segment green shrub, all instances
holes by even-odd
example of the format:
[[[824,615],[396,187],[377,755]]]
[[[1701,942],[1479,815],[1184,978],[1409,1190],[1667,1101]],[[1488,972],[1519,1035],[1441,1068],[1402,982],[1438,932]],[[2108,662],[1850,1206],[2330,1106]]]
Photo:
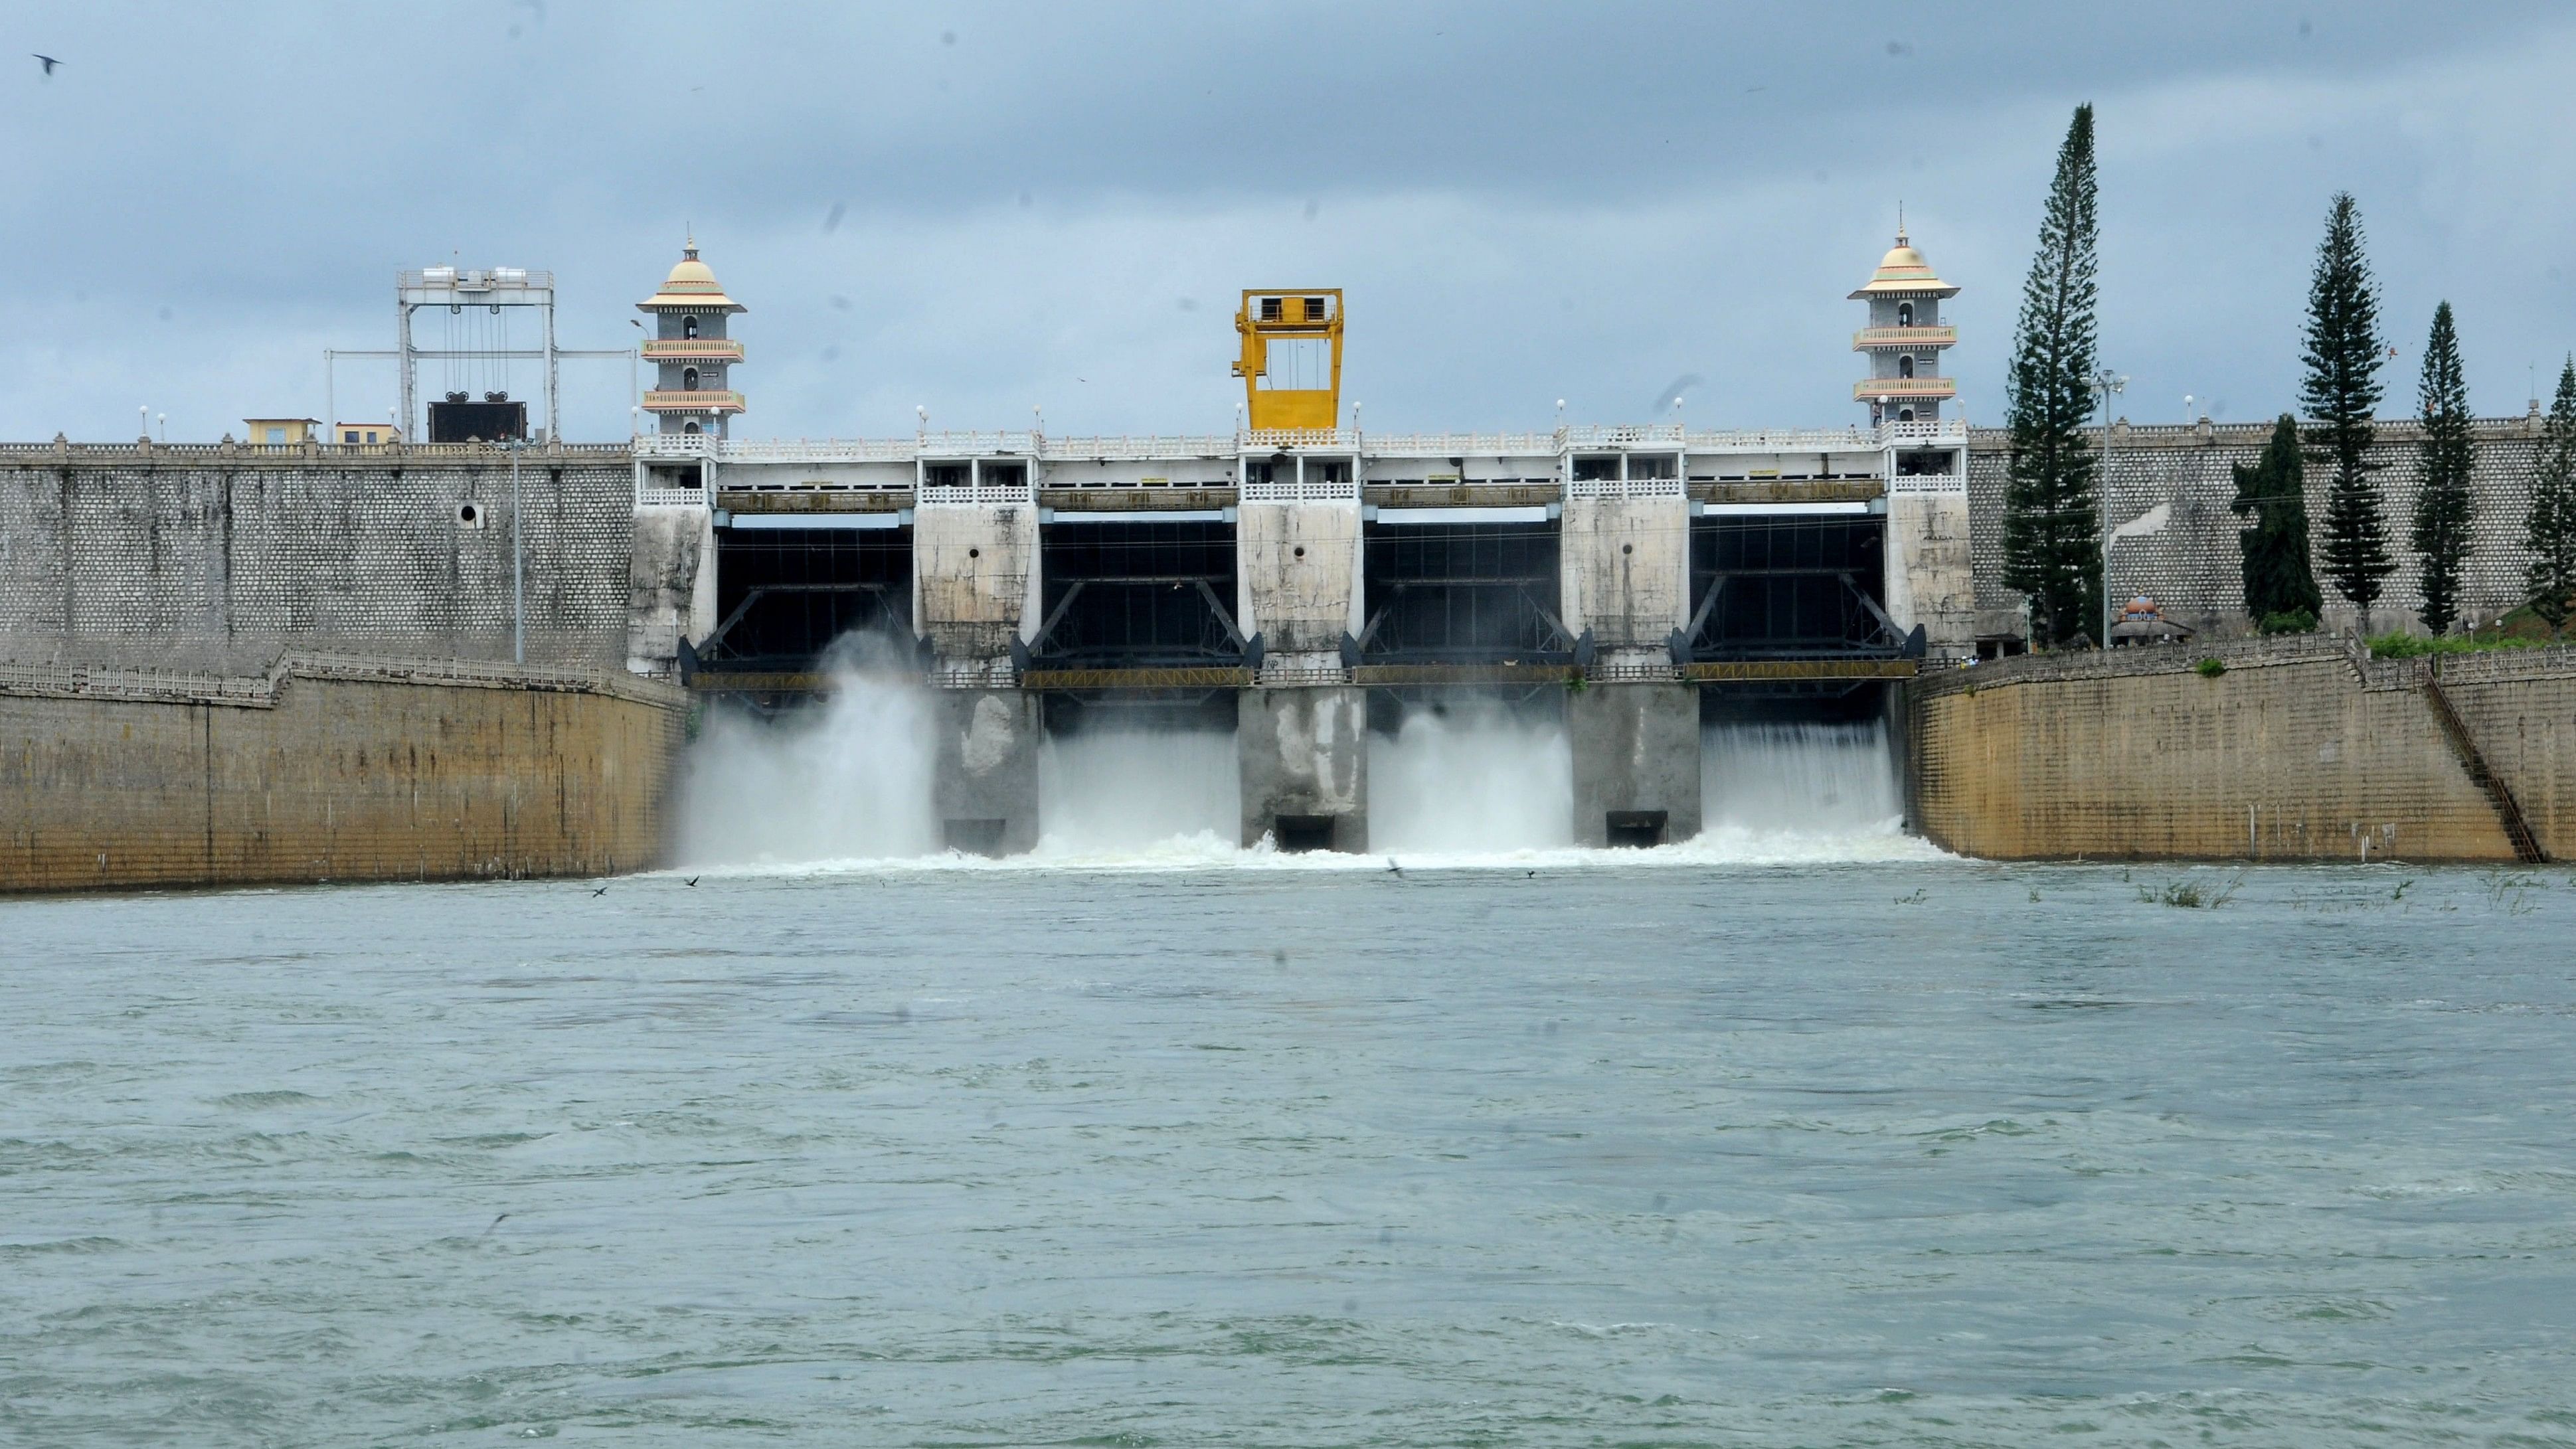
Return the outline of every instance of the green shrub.
[[[2205,678],[2215,678],[2225,673],[2227,669],[2225,662],[2215,657],[2205,657],[2197,662],[2194,667],[2196,673]]]
[[[2316,615],[2308,609],[2301,609],[2265,615],[2258,624],[2258,631],[2264,635],[2306,634],[2315,632],[2318,622]]]
[[[2226,905],[2240,890],[2246,878],[2244,872],[2240,872],[2213,893],[2205,894],[2198,882],[2186,879],[2170,881],[2158,889],[2142,886],[2137,887],[2137,898],[2141,903],[2158,904],[2187,909],[2215,909]]]
[[[2383,634],[2368,641],[2372,657],[2379,659],[2402,659],[2438,655],[2463,654],[2503,649],[2535,647],[2546,644],[2547,640],[2488,631],[2472,635],[2421,636],[2399,633]]]

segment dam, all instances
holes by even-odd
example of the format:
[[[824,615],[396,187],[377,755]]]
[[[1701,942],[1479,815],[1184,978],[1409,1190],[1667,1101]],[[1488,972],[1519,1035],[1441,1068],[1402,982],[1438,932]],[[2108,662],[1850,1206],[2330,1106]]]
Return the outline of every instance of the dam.
[[[454,391],[397,425],[294,427],[258,418],[219,443],[0,443],[0,887],[603,872],[672,858],[676,794],[890,679],[903,697],[836,723],[852,758],[905,757],[838,807],[914,811],[901,852],[1027,853],[1055,805],[1087,810],[1127,788],[1099,759],[1201,781],[1196,822],[1234,848],[1373,853],[1420,837],[1393,823],[1476,794],[1546,802],[1520,836],[1589,847],[1675,845],[1709,828],[1720,803],[1801,777],[1798,754],[1873,752],[1902,783],[1871,794],[1931,842],[1976,853],[2350,855],[2354,850],[2509,861],[2565,854],[2566,651],[2531,651],[2524,674],[2463,683],[2370,674],[2321,637],[2299,653],[2245,646],[2228,475],[2264,445],[2263,425],[2109,429],[2114,582],[2153,591],[2198,640],[2084,663],[1960,667],[2021,651],[2027,620],[1999,574],[2004,433],[1951,415],[1949,286],[1902,234],[1862,287],[1854,425],[1763,430],[1571,423],[1514,433],[1365,431],[1340,394],[1347,318],[1334,288],[1245,289],[1235,321],[1242,400],[1229,429],[1121,438],[939,429],[839,441],[742,438],[740,304],[692,247],[646,300],[638,433],[617,443],[567,442],[552,417],[556,357],[548,323],[544,429],[504,393]],[[2512,529],[2540,441],[2537,417],[2480,420],[2465,613],[2491,619],[2518,600]],[[551,274],[437,267],[400,274],[405,307],[551,290]],[[2331,737],[2238,740],[2238,725],[2349,688]],[[2376,447],[2399,510],[2414,433],[2390,424]],[[2081,821],[2049,807],[2072,781],[2109,802]],[[2393,577],[2383,612],[2416,607],[2412,564]],[[2243,666],[2227,679],[2187,676],[2194,659]]]
[[[930,688],[939,843],[975,853],[1020,853],[1039,838],[1041,742],[1100,720],[1167,722],[1232,732],[1243,846],[1368,851],[1368,736],[1396,732],[1407,710],[1465,704],[1554,725],[1568,749],[1572,841],[1591,846],[1667,844],[1700,831],[1702,720],[1780,708],[1844,718],[1886,714],[1889,684],[1974,649],[1966,426],[1937,416],[1950,384],[1885,357],[1869,427],[1703,432],[1668,423],[1510,433],[1372,434],[1342,422],[1343,298],[1335,289],[1249,289],[1236,318],[1246,399],[1230,434],[1127,437],[918,430],[911,438],[784,442],[731,439],[723,377],[692,371],[654,398],[661,430],[633,443],[637,532],[676,566],[631,666],[677,676],[697,694],[771,712],[833,686],[825,657],[854,634],[909,648]],[[1931,315],[1947,288],[1900,236],[1866,298],[1928,363],[1956,335]],[[729,367],[741,354],[720,328],[738,308],[691,257],[656,299],[666,344]],[[726,402],[689,408],[702,385]]]
[[[782,444],[665,436],[637,440],[639,531],[695,542],[704,572],[652,639],[694,691],[772,710],[831,684],[819,661],[852,631],[915,641],[938,704],[940,817],[959,848],[1022,850],[1035,841],[1040,736],[1104,713],[1230,725],[1240,754],[1243,842],[1367,850],[1366,735],[1412,703],[1461,695],[1561,716],[1573,758],[1576,839],[1596,845],[1686,839],[1698,826],[1701,718],[1789,699],[1823,711],[1878,711],[1888,682],[1972,646],[1964,428],[1920,421],[1872,429],[1736,434],[1666,427],[1576,428],[1520,435],[1372,436],[1330,429],[1158,438],[1053,438],[1031,433],[931,433],[885,442]]]

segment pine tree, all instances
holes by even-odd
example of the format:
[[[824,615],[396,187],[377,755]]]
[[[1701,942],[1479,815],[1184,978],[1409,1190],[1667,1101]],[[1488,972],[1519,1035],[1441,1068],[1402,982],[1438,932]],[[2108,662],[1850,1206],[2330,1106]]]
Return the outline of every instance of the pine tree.
[[[2565,364],[2544,428],[2525,542],[2529,556],[2527,585],[2529,607],[2557,633],[2564,628],[2576,596],[2576,357]]]
[[[2010,458],[2004,522],[2005,584],[2030,597],[2034,644],[2064,645],[2096,625],[2101,609],[2101,551],[2096,503],[2097,456],[2083,437],[2096,354],[2097,232],[2093,108],[2077,106],[2060,151],[2018,320],[2007,388]]]
[[[2312,628],[2322,608],[2322,596],[2312,572],[2300,442],[2295,419],[2286,413],[2279,418],[2267,450],[2256,466],[2234,465],[2237,494],[2231,510],[2257,521],[2241,538],[2245,598],[2250,617],[2267,632],[2294,630],[2303,614],[2305,627]]]
[[[2475,459],[2471,420],[2451,308],[2446,300],[2437,305],[2426,349],[2419,392],[2422,436],[2417,462],[2418,491],[2410,543],[2420,559],[2421,619],[2435,635],[2447,634],[2458,621],[2461,590],[2471,541],[2472,509],[2470,478]]]
[[[2395,565],[2389,555],[2387,531],[2368,453],[2375,436],[2372,419],[2383,392],[2377,375],[2384,347],[2376,330],[2376,299],[2365,258],[2356,204],[2349,193],[2335,195],[2313,273],[2303,361],[2306,369],[2300,401],[2313,421],[2311,460],[2333,466],[2326,509],[2324,554],[2327,573],[2339,591],[2359,609],[2365,634],[2370,613]]]

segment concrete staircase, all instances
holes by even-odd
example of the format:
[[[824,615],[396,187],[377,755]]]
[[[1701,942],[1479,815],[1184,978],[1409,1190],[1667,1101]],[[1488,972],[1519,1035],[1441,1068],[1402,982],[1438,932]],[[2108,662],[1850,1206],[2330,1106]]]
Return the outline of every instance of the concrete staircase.
[[[2442,728],[2444,734],[2471,777],[2492,804],[2520,862],[2527,864],[2545,864],[2547,860],[2508,786],[2490,766],[2465,723],[2441,687],[2437,669],[2427,672],[2423,686],[2424,694]]]

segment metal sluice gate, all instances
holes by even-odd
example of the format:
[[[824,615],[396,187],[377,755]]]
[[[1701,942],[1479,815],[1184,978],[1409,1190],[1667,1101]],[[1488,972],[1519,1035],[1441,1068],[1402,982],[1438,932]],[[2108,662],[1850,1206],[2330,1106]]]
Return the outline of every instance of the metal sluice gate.
[[[1040,527],[1034,635],[1014,652],[1015,676],[1022,689],[1095,693],[1198,691],[1250,687],[1260,676],[1260,638],[1240,621],[1234,524],[1220,519],[1145,522],[1056,517]],[[1698,517],[1688,524],[1688,619],[1671,640],[1671,676],[1683,682],[1792,695],[1856,688],[1912,675],[1919,650],[1886,613],[1884,519],[1879,514]],[[1561,540],[1556,520],[1470,523],[1365,523],[1358,584],[1365,612],[1342,649],[1345,683],[1380,688],[1565,684],[1590,666],[1589,641],[1559,618]],[[912,529],[872,526],[725,527],[717,529],[717,627],[691,654],[692,683],[703,692],[801,694],[820,688],[835,644],[874,637],[885,642],[879,659],[922,659],[915,636]]]

